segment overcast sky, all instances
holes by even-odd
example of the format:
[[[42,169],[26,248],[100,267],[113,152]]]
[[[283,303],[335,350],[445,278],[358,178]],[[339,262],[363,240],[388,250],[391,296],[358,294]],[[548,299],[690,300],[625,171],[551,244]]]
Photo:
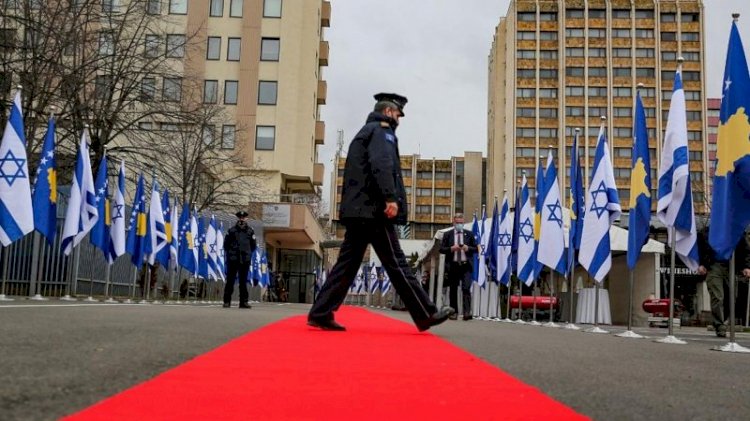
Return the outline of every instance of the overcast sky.
[[[329,66],[323,69],[323,77],[328,83],[327,103],[322,109],[322,118],[326,123],[326,144],[319,149],[319,160],[326,165],[323,199],[329,201],[330,179],[339,130],[344,132],[344,152],[374,104],[372,95],[378,92],[395,92],[408,97],[407,113],[398,130],[401,155],[418,153],[424,158],[446,159],[452,156],[462,156],[464,151],[480,151],[486,154],[487,62],[496,24],[507,13],[509,0],[471,0],[463,2],[447,0],[332,0],[331,27],[325,30],[324,37],[330,44]],[[732,11],[741,13],[740,26],[746,52],[750,55],[750,0],[704,0],[706,26],[708,97],[719,97]]]

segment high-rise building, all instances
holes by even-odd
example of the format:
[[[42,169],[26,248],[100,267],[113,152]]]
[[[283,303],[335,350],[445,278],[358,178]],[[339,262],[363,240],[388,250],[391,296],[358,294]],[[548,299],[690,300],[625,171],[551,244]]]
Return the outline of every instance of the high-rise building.
[[[455,213],[464,213],[467,225],[471,221],[474,212],[481,213],[482,199],[486,194],[486,161],[480,152],[465,152],[464,157],[453,157],[449,159],[423,159],[418,155],[401,155],[402,174],[407,195],[408,211],[408,224],[400,227],[401,238],[422,240],[431,239],[438,230],[448,227],[452,224],[452,218]],[[338,218],[346,157],[339,157],[336,167],[336,171],[332,176],[336,186],[331,193],[331,210],[332,228],[337,238],[343,238],[345,229],[339,222]]]
[[[687,103],[688,139],[691,176],[694,182],[694,199],[697,212],[705,211],[705,193],[707,189],[707,140],[704,51],[704,16],[702,0],[512,0],[506,16],[500,19],[489,56],[488,135],[488,195],[500,195],[504,188],[512,192],[517,180],[525,170],[531,188],[535,186],[536,165],[550,150],[554,157],[564,159],[557,164],[561,188],[568,192],[569,156],[575,128],[581,128],[579,143],[586,186],[589,179],[602,115],[606,117],[606,129],[621,203],[625,211],[629,207],[634,98],[638,84],[644,84],[640,90],[646,112],[651,154],[652,198],[656,198],[658,164],[678,59],[684,57],[682,77]]]
[[[707,103],[707,123],[708,143],[707,147],[708,155],[708,171],[709,182],[710,184],[714,175],[717,147],[718,133],[718,129],[720,121],[720,116],[721,98],[708,98]]]

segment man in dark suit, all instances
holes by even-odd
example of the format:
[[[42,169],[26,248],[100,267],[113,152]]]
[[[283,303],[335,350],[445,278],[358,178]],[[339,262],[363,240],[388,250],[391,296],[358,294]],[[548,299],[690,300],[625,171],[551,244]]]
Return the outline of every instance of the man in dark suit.
[[[444,233],[441,244],[440,253],[446,255],[445,260],[446,281],[443,286],[449,288],[449,295],[450,307],[457,311],[457,294],[458,286],[461,286],[463,298],[463,321],[472,319],[471,308],[471,288],[473,267],[472,263],[474,255],[477,251],[477,245],[473,233],[469,230],[464,229],[464,215],[458,212],[454,217],[454,228]]]

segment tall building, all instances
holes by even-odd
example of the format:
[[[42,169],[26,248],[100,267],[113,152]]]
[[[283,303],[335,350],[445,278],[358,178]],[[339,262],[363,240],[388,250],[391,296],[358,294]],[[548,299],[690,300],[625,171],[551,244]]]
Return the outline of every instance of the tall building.
[[[710,184],[714,175],[716,157],[718,134],[718,129],[720,121],[720,116],[721,98],[708,98],[707,103],[707,107],[708,143],[707,147],[708,155],[708,164],[709,170],[708,175]]]
[[[474,212],[481,213],[482,199],[486,194],[486,161],[480,152],[465,152],[464,157],[453,157],[449,159],[423,159],[418,155],[401,155],[402,173],[407,195],[408,209],[408,224],[400,228],[402,238],[423,240],[432,238],[437,231],[451,225],[454,213],[464,213],[467,225],[471,220]],[[336,189],[332,189],[331,208],[332,228],[337,238],[343,238],[345,230],[338,220],[346,157],[338,157],[336,171],[332,176]]]
[[[705,211],[705,193],[707,189],[707,140],[704,53],[704,16],[702,0],[512,0],[506,16],[500,19],[489,56],[488,131],[488,195],[500,195],[503,189],[513,192],[516,181],[525,170],[531,188],[535,186],[536,165],[550,150],[554,157],[565,160],[557,163],[561,188],[568,192],[569,157],[575,128],[581,128],[579,143],[586,185],[589,179],[602,116],[607,116],[606,129],[621,203],[626,211],[629,207],[634,98],[638,84],[642,83],[641,93],[647,117],[652,171],[652,197],[656,199],[657,171],[678,57],[683,57],[683,83],[686,95],[690,168],[694,184],[694,199],[697,211]]]

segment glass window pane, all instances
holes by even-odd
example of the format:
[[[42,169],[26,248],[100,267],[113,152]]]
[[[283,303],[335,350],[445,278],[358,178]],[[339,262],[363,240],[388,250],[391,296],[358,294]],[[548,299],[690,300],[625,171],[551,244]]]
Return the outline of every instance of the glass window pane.
[[[225,80],[224,101],[225,104],[233,105],[237,104],[238,90],[238,81],[231,81],[227,80],[226,82]]]
[[[264,0],[264,8],[263,17],[281,17],[282,0]]]
[[[161,0],[148,0],[147,9],[147,13],[153,15],[155,15],[160,14],[161,10]]]
[[[209,15],[212,17],[219,17],[223,16],[223,6],[224,0],[211,0],[210,3],[210,8]]]
[[[167,37],[167,57],[176,58],[180,58],[184,57],[185,53],[185,47],[186,39],[185,35],[179,34],[168,34]]]
[[[224,149],[234,149],[235,145],[235,125],[223,125],[222,130],[222,142],[221,147]]]
[[[205,80],[204,83],[204,100],[203,98],[204,103],[213,104],[217,103],[218,97],[218,80]]]
[[[275,144],[275,126],[256,126],[256,144],[255,146],[256,150],[274,150]]]
[[[164,101],[177,102],[181,100],[181,78],[164,78],[163,85],[163,91],[162,93]]]
[[[258,104],[267,105],[275,105],[277,101],[277,81],[260,81],[259,83]]]
[[[220,60],[221,42],[221,37],[208,37],[207,46],[207,60]]]
[[[243,15],[243,0],[231,0],[230,7],[230,17],[242,17]]]
[[[158,57],[161,53],[161,41],[159,35],[145,35],[145,44],[144,55],[149,58]]]
[[[268,38],[263,38],[261,46],[261,61],[279,61],[280,39]]]
[[[229,61],[240,61],[241,39],[239,38],[228,38],[228,42],[227,59]]]
[[[187,0],[170,0],[169,5],[169,13],[172,14],[187,14]]]

